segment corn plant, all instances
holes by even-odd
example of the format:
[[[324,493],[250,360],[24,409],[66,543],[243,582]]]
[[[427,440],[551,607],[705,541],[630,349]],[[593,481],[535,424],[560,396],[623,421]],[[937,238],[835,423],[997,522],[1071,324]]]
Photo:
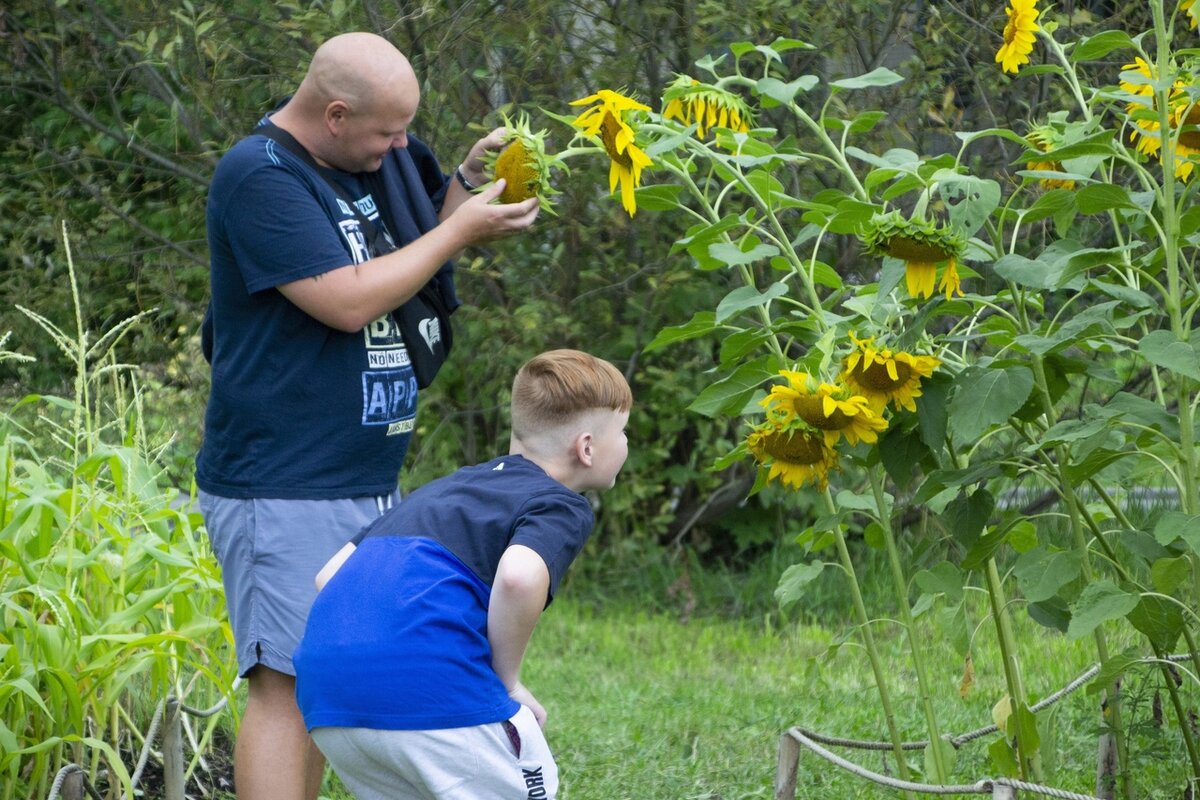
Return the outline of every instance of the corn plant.
[[[0,696],[0,798],[45,796],[56,773],[66,764],[80,765],[92,786],[106,788],[109,797],[133,796],[132,767],[143,747],[154,706],[168,694],[205,701],[228,690],[234,676],[225,643],[229,640],[218,573],[187,496],[162,483],[163,472],[141,426],[142,399],[133,368],[116,360],[116,345],[138,318],[127,319],[94,340],[85,328],[65,226],[64,241],[76,314],[71,334],[32,310],[21,308],[53,339],[74,370],[73,397],[28,394],[0,419]],[[212,725],[198,736],[191,731],[194,744],[202,748],[212,734]]]

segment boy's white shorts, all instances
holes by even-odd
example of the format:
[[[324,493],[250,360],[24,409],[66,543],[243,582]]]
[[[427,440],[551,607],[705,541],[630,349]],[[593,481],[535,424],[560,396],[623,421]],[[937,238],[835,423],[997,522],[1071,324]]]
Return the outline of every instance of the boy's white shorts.
[[[319,727],[312,730],[313,739],[347,788],[360,800],[554,800],[558,787],[558,771],[545,737],[531,710],[524,705],[510,720],[480,726],[434,730],[382,730],[359,728]]]

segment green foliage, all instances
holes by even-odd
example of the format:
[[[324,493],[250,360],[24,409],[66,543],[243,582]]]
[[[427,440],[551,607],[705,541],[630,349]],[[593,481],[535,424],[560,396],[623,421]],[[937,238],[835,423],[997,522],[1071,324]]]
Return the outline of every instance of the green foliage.
[[[75,365],[73,395],[27,395],[0,418],[0,706],[0,798],[45,796],[55,774],[67,763],[81,765],[90,784],[128,795],[133,791],[133,764],[149,732],[153,707],[171,694],[188,703],[207,704],[231,686],[235,673],[225,645],[229,637],[217,568],[189,499],[164,482],[163,466],[146,447],[140,412],[143,398],[131,372],[113,361],[111,348],[136,319],[118,324],[94,341],[78,326],[73,336],[48,319],[26,310]],[[201,750],[208,746],[214,729],[212,723],[196,738]],[[68,286],[74,290],[74,271],[68,250]]]

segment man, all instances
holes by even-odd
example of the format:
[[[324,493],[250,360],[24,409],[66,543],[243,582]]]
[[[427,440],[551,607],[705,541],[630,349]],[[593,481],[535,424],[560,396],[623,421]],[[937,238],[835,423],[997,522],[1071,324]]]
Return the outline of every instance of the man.
[[[292,656],[315,592],[313,577],[326,561],[363,526],[397,500],[396,484],[416,415],[417,387],[406,344],[391,313],[432,280],[453,307],[448,261],[462,248],[526,230],[537,216],[537,199],[510,205],[493,204],[504,182],[472,195],[469,189],[484,183],[482,153],[503,143],[498,129],[476,143],[451,180],[446,180],[428,147],[407,133],[421,100],[418,81],[407,59],[386,40],[369,33],[349,33],[322,44],[294,96],[259,129],[273,135],[250,135],[232,148],[218,165],[209,194],[208,220],[212,267],[212,300],[205,338],[211,342],[212,388],[196,475],[202,511],[221,566],[241,674],[248,678],[249,694],[235,749],[235,784],[240,800],[316,798],[325,762],[308,737],[295,700]],[[300,154],[280,144],[290,134]]]

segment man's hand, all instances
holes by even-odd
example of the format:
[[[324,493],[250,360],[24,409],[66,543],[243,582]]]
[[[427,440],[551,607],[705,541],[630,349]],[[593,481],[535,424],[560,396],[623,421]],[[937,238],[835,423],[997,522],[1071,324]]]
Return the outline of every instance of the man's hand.
[[[518,203],[502,204],[495,202],[504,189],[505,180],[501,179],[471,197],[456,208],[443,224],[459,226],[460,235],[465,243],[475,245],[514,234],[526,229],[534,222],[540,209],[538,198],[532,197]]]
[[[465,178],[475,186],[480,186],[488,181],[484,172],[484,163],[482,157],[485,152],[499,150],[505,146],[504,136],[507,128],[499,127],[480,139],[474,144],[460,167]]]

